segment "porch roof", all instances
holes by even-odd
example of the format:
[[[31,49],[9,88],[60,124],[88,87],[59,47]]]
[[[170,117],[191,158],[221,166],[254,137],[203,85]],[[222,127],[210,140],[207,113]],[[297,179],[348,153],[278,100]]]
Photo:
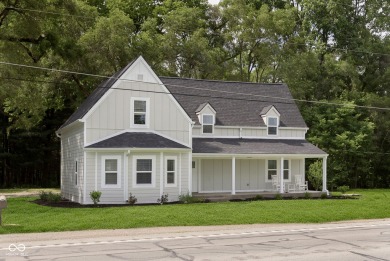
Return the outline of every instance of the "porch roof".
[[[296,155],[300,154],[309,155],[321,155],[325,156],[328,154],[306,140],[284,140],[260,139],[216,138],[193,138],[193,153],[204,153],[227,154],[273,154],[271,155],[280,154],[292,154]]]
[[[160,149],[163,148],[186,149],[190,149],[190,148],[164,137],[154,133],[136,132],[126,132],[107,139],[93,144],[86,147],[87,148],[149,148],[156,148]]]

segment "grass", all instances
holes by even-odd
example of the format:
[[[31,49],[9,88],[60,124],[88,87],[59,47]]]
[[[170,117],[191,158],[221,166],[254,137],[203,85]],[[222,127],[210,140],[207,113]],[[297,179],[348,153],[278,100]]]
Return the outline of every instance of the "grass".
[[[315,200],[311,199],[293,200],[270,200],[258,201],[188,204],[152,205],[148,206],[91,208],[59,208],[37,205],[31,202],[37,197],[21,198],[10,198],[8,202],[8,208],[3,211],[3,225],[0,229],[0,234],[13,233],[80,230],[99,229],[112,229],[167,226],[189,226],[212,225],[269,223],[317,223],[346,220],[363,219],[390,218],[389,202],[390,196],[390,190],[355,190],[351,193],[363,194],[360,199]]]

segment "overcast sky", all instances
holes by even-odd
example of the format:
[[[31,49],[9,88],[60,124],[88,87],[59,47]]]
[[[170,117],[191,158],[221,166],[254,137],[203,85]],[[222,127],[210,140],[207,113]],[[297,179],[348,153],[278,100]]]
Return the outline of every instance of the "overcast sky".
[[[217,4],[221,1],[219,0],[209,0],[207,1],[211,4]]]

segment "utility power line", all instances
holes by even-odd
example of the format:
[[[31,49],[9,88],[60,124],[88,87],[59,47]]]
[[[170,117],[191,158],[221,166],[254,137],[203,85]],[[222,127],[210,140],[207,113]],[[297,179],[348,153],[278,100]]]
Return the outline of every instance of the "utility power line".
[[[252,96],[263,98],[281,100],[287,101],[302,102],[317,104],[338,106],[343,107],[349,107],[370,109],[379,110],[390,111],[390,108],[386,107],[367,106],[350,104],[344,104],[326,101],[321,101],[309,100],[290,98],[270,96],[264,95],[243,93],[221,90],[217,90],[201,88],[180,85],[168,84],[161,84],[153,82],[148,82],[135,80],[125,79],[114,77],[107,76],[88,73],[78,72],[66,70],[34,66],[0,61],[0,64],[25,68],[35,69],[56,72],[86,76],[102,78],[103,79],[112,79],[129,82],[136,83],[144,83],[162,86],[163,85],[188,89],[192,89],[202,91],[207,91],[217,93],[222,93],[236,95],[249,96],[254,97]],[[135,89],[129,89],[127,88],[123,90],[129,90],[145,92],[149,92],[150,91]],[[166,93],[164,92],[153,91],[159,93]],[[225,97],[214,97],[224,99]],[[231,99],[239,99],[235,97],[230,98]],[[201,96],[197,94],[192,96]],[[180,93],[181,96],[185,94]],[[205,96],[208,97],[212,97],[214,96]],[[121,87],[116,89],[122,89]],[[108,88],[106,87],[100,87],[103,88]],[[255,101],[254,99],[250,101]],[[212,81],[213,80],[207,80]]]

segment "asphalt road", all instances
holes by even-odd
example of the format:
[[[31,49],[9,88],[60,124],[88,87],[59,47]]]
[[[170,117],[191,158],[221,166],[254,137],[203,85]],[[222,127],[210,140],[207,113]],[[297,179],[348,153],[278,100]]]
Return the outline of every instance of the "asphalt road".
[[[81,260],[85,261],[112,260],[260,260],[362,260],[390,260],[390,219],[347,222],[321,224],[288,224],[198,227],[180,227],[141,229],[88,231],[34,234],[0,235],[0,260]]]

